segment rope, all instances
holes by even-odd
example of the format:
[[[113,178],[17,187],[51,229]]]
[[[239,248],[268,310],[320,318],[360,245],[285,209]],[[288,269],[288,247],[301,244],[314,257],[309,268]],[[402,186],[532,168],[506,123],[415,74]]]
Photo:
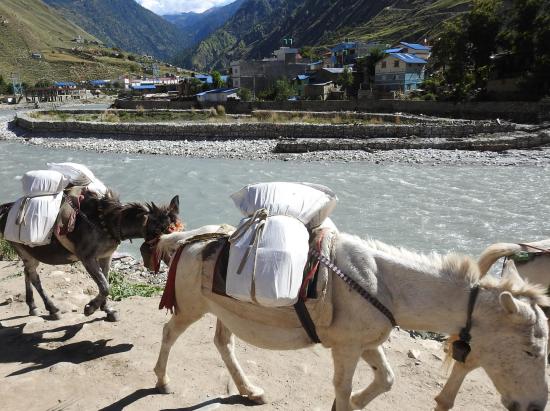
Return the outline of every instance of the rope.
[[[335,273],[347,284],[388,318],[393,327],[397,326],[396,321],[391,311],[381,302],[379,300],[351,278],[344,273],[332,262],[325,256],[314,249],[310,249],[310,253],[318,259],[321,263],[329,268]]]

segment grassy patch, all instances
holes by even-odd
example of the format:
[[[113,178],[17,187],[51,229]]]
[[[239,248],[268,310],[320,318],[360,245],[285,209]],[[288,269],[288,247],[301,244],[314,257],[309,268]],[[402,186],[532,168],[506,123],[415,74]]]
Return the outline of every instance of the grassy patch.
[[[15,250],[9,242],[3,239],[0,239],[0,260],[9,261],[13,261],[18,259],[18,256]]]
[[[115,301],[120,301],[125,298],[133,296],[151,297],[159,294],[163,291],[163,287],[140,283],[132,283],[127,281],[123,274],[112,270],[109,274],[109,281],[111,286],[110,297]]]

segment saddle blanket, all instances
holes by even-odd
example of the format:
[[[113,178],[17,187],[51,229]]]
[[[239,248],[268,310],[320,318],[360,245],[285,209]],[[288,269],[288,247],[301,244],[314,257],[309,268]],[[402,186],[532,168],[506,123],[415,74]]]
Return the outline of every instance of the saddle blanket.
[[[231,196],[236,205],[247,218],[243,219],[235,232],[230,238],[231,247],[228,261],[227,294],[242,301],[251,302],[268,307],[291,306],[297,302],[304,270],[308,255],[309,228],[318,227],[333,210],[337,201],[336,195],[327,187],[303,183],[274,182],[276,183],[261,183],[247,186]]]
[[[63,197],[63,190],[68,183],[61,173],[51,170],[41,170],[37,171],[30,171],[24,174],[22,181],[24,195],[15,202],[9,211],[4,234],[6,240],[32,246],[38,246],[50,243],[53,230]]]

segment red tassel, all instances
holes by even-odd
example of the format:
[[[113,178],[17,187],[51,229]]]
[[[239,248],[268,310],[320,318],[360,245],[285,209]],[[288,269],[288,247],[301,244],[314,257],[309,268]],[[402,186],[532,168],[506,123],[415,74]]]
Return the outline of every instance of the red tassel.
[[[162,296],[160,302],[159,309],[167,308],[173,314],[175,309],[177,314],[177,306],[175,292],[175,280],[176,276],[177,268],[181,254],[185,246],[181,246],[176,252],[172,258],[170,264],[166,285]]]

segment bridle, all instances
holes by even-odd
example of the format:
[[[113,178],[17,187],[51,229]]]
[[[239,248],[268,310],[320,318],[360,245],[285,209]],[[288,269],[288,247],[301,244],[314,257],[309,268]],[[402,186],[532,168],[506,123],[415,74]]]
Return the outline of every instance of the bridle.
[[[471,351],[470,340],[471,342],[471,336],[470,332],[472,327],[472,315],[476,300],[479,293],[480,287],[477,283],[471,290],[470,292],[468,304],[466,325],[459,331],[459,339],[453,342],[452,347],[452,358],[458,362],[465,363],[467,357]]]

